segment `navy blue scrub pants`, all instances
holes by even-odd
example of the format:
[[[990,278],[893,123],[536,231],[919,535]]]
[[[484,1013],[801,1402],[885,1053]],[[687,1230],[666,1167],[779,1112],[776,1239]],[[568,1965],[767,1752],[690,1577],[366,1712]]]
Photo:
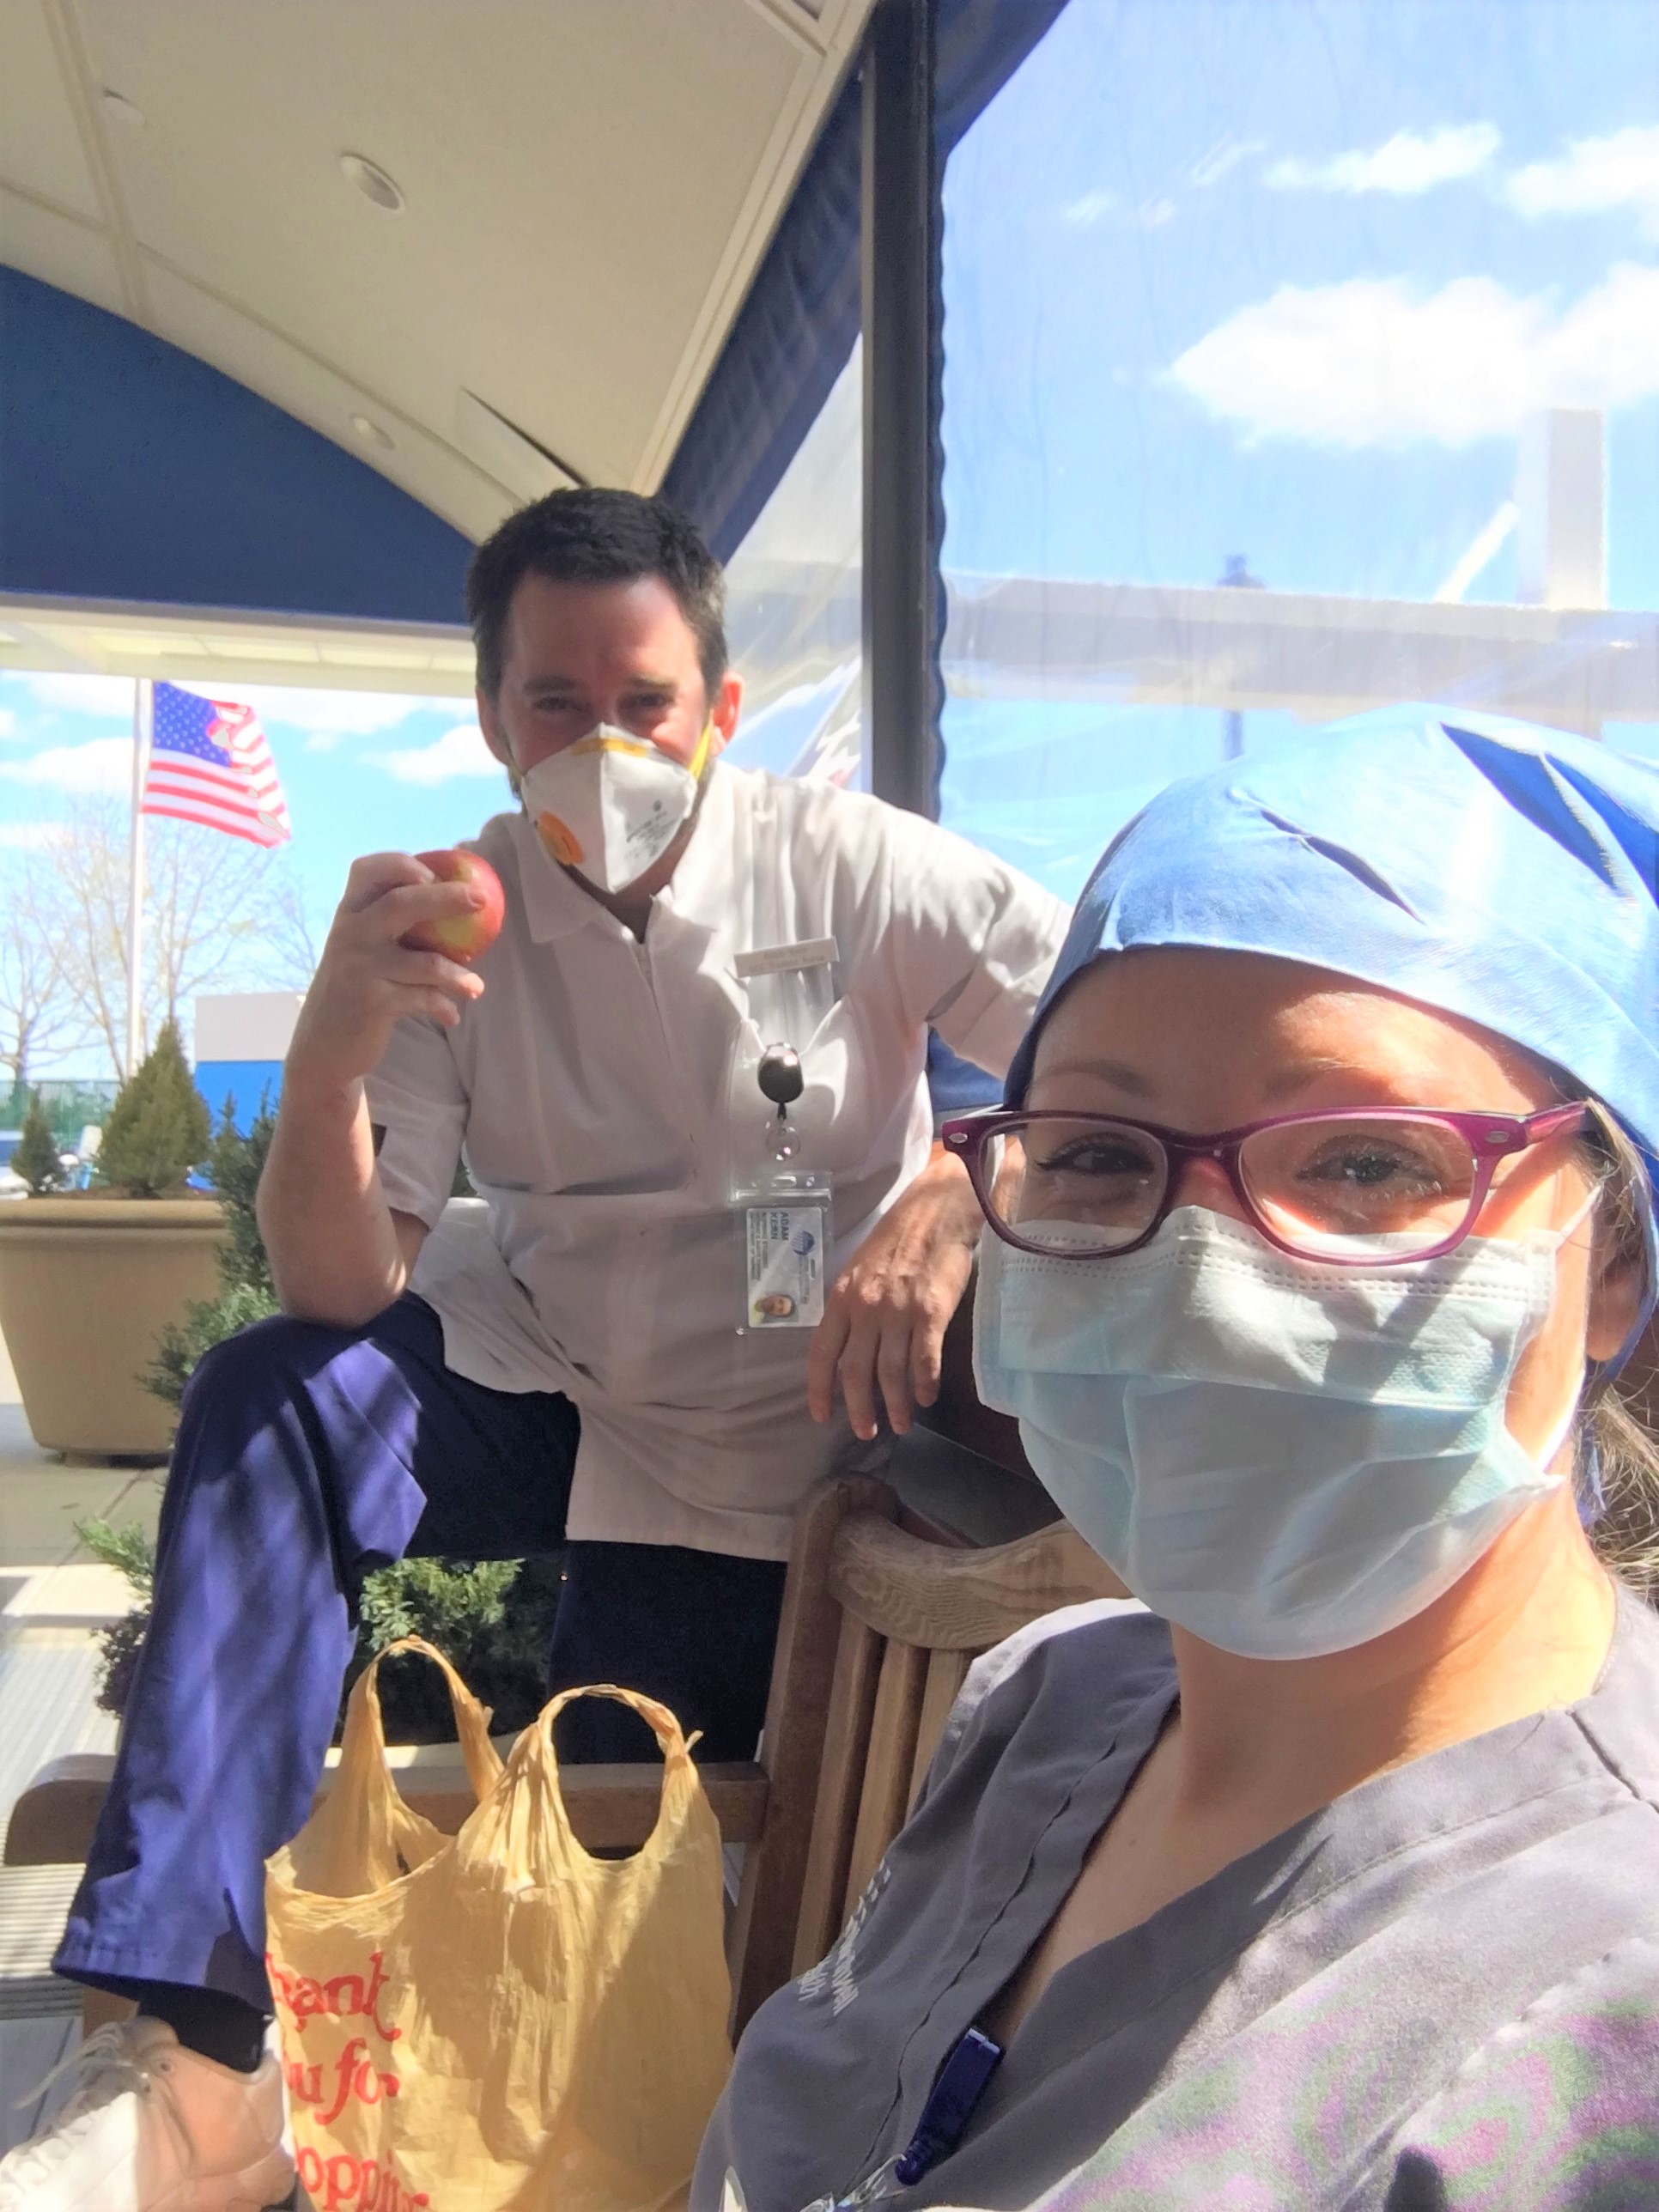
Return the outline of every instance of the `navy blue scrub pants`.
[[[408,1553],[507,1559],[560,1547],[579,1427],[575,1409],[561,1395],[494,1392],[447,1369],[437,1316],[408,1296],[356,1332],[282,1318],[263,1322],[209,1352],[187,1388],[161,1519],[153,1614],[131,1686],[112,1787],[54,1966],[69,1978],[130,1995],[158,1983],[219,1990],[265,2012],[264,1860],[304,1823],[333,1728],[363,1576]],[[763,1717],[784,1576],[782,1565],[670,1547],[580,1542],[570,1546],[548,1662],[550,1690],[613,1680],[666,1702],[711,1759],[752,1757]],[[571,1710],[562,1755],[594,1760],[654,1756],[649,1735],[626,1709],[595,1699]]]

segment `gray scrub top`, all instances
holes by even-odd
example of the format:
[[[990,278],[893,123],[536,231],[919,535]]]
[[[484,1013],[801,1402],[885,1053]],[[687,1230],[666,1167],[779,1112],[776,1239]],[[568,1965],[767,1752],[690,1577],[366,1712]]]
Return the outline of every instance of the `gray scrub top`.
[[[1042,2207],[1054,2212],[1631,2212],[1659,2206],[1659,1619],[1622,1595],[1610,1659],[1591,1695],[1377,1776],[1127,1931],[1062,1966],[1016,2033],[959,2148],[894,2206]],[[1172,1705],[1176,1685],[1167,1628],[1140,1608],[1120,1603],[1069,1608],[1000,1648],[970,1674],[919,1806],[828,1959],[760,2009],[744,2036],[696,2168],[692,2212],[717,2212],[729,2168],[752,2212],[798,2212],[818,2194],[845,2190],[907,2145],[943,2060],[1025,1958],[1057,1910]]]

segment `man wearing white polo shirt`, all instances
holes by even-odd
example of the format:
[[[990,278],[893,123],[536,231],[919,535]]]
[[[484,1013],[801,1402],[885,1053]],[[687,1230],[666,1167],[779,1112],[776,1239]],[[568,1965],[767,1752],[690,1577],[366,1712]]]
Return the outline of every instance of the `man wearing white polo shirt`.
[[[663,504],[616,491],[559,493],[512,518],[476,557],[469,580],[483,728],[522,803],[477,841],[506,890],[502,933],[471,967],[404,944],[411,929],[471,910],[477,893],[397,854],[356,862],[295,1036],[259,1212],[285,1314],[209,1353],[188,1391],[164,1510],[152,1624],[130,1700],[116,1777],[57,1964],[62,1972],[140,2001],[106,2103],[139,2130],[165,2105],[173,2142],[212,2142],[226,2180],[201,2206],[280,2197],[263,1954],[262,1862],[301,1824],[330,1735],[363,1574],[410,1550],[495,1558],[566,1547],[550,1686],[616,1679],[663,1698],[714,1758],[751,1754],[763,1715],[793,1512],[825,1472],[880,1459],[878,1409],[901,1431],[936,1388],[942,1332],[968,1281],[980,1216],[963,1172],[933,1148],[924,1066],[928,1029],[995,1075],[1010,1060],[1060,945],[1066,917],[1058,903],[984,853],[871,798],[733,769],[718,758],[737,726],[742,687],[726,665],[720,570],[690,526]],[[631,1757],[646,1747],[633,1715],[595,1701],[570,1709],[566,1756]],[[485,1211],[467,1231],[439,1225],[462,1158]],[[58,2165],[72,2175],[100,2132],[82,2120]],[[119,2212],[165,2199],[138,2182],[105,2199]]]

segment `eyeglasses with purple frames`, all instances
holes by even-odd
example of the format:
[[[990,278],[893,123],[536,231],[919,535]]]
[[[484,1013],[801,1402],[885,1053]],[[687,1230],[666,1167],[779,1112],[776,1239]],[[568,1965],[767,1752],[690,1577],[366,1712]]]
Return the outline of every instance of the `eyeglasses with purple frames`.
[[[1579,1132],[1593,1121],[1591,1107],[1581,1101],[1523,1115],[1426,1109],[1361,1108],[1276,1116],[1211,1134],[1192,1134],[1121,1116],[1042,1110],[988,1109],[947,1120],[939,1132],[945,1147],[963,1160],[985,1218],[998,1236],[1012,1247],[1044,1256],[1097,1259],[1127,1255],[1145,1247],[1175,1207],[1183,1163],[1192,1159],[1217,1160],[1248,1219],[1271,1245],[1290,1255],[1352,1267],[1376,1263],[1376,1249],[1349,1253],[1331,1250],[1334,1232],[1310,1231],[1309,1242],[1300,1243],[1264,1212],[1240,1164],[1244,1146],[1267,1132],[1317,1125],[1421,1124],[1450,1132],[1468,1148],[1470,1178],[1464,1215],[1456,1226],[1416,1249],[1389,1249],[1394,1262],[1426,1261],[1452,1251],[1470,1235],[1490,1193],[1498,1163],[1553,1136]],[[1038,1242],[1023,1234],[997,1211],[987,1150],[994,1140],[1037,1124],[1061,1122],[1085,1130],[1120,1131],[1150,1142],[1164,1180],[1151,1217],[1132,1240],[1097,1247]]]

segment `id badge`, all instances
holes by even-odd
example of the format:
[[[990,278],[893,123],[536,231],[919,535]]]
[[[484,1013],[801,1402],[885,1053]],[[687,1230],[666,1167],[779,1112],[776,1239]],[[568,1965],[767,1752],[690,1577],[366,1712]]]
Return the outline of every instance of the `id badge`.
[[[734,1322],[738,1334],[786,1329],[811,1330],[823,1320],[831,1251],[833,1176],[802,1159],[803,1140],[789,1114],[805,1085],[799,1059],[791,1048],[763,1046],[751,1022],[740,1031],[734,1048],[729,1088],[731,1104],[731,1178],[728,1192],[738,1255],[738,1279],[733,1290]]]
[[[742,1207],[745,1272],[744,1331],[815,1328],[823,1317],[827,1210],[823,1203],[792,1203],[793,1199],[773,1198]]]

